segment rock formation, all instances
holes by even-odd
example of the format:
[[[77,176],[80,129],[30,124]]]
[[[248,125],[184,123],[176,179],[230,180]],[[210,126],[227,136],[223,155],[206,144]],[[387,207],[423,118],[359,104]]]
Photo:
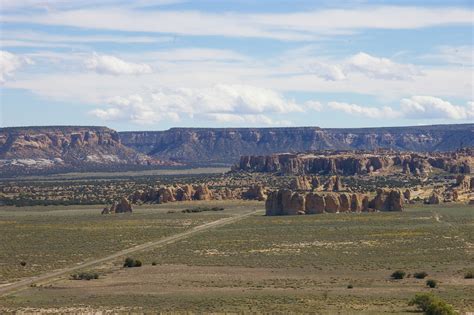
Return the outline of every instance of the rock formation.
[[[465,146],[474,147],[474,124],[376,128],[326,129],[315,127],[275,128],[174,128],[164,131],[155,131],[119,132],[122,143],[142,153],[155,156],[160,159],[176,161],[186,163],[237,163],[240,156],[270,156],[275,153],[288,152],[305,152],[309,150],[372,150],[380,148],[385,148],[400,151],[415,151],[424,152],[457,150],[461,141]],[[246,163],[269,172],[278,172],[281,164],[273,162],[267,159]],[[357,169],[368,165],[358,163],[353,166],[352,172]],[[374,171],[378,166],[374,163]],[[352,170],[347,166],[347,171]]]
[[[266,189],[262,186],[257,184],[252,186],[242,195],[243,199],[249,199],[254,200],[265,201],[267,197],[266,193]]]
[[[474,168],[474,151],[466,149],[460,153],[433,153],[427,154],[386,152],[388,153],[366,152],[339,152],[335,151],[293,154],[284,153],[265,156],[242,156],[240,162],[233,167],[233,171],[260,172],[265,172],[289,175],[304,175],[317,174],[340,175],[361,175],[376,172],[401,172],[408,175],[424,176],[432,172],[434,167],[448,172],[469,174]],[[306,184],[295,182],[293,189]],[[299,179],[304,180],[304,176]]]
[[[400,190],[388,190],[380,189],[371,201],[367,195],[356,193],[338,193],[332,192],[328,193],[312,192],[306,193],[294,192],[288,189],[281,189],[269,192],[265,205],[266,211],[266,215],[284,215],[307,214],[312,214],[346,212],[377,211],[402,211],[403,207],[403,198]]]

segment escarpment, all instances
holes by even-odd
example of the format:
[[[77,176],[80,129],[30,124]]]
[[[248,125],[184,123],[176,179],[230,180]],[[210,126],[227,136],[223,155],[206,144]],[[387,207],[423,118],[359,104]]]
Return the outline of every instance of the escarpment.
[[[470,149],[458,152],[424,154],[414,153],[382,152],[384,153],[370,152],[327,152],[291,154],[286,153],[264,156],[242,156],[238,164],[233,167],[233,171],[261,172],[288,175],[322,174],[359,175],[374,173],[395,172],[411,175],[426,175],[437,169],[453,173],[461,173],[470,174],[474,169],[474,153]]]
[[[285,152],[299,152],[329,150],[366,150],[371,151],[382,148],[398,151],[430,152],[439,151],[453,151],[463,147],[474,147],[474,124],[460,124],[456,125],[443,125],[377,128],[331,128],[307,127],[265,128],[174,128],[163,131],[141,131],[119,132],[122,143],[142,153],[166,160],[171,160],[186,163],[236,163],[241,155],[256,156],[265,156]]]
[[[90,165],[168,165],[175,164],[161,161],[145,155],[123,145],[117,132],[105,127],[72,127],[60,126],[58,127],[30,127],[4,128],[0,129],[0,168],[5,169],[38,168],[63,168],[67,167],[78,168]]]

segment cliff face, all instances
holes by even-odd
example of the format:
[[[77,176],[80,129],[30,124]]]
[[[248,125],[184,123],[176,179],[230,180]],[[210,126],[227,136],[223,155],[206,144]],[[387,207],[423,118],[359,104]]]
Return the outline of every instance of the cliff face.
[[[329,153],[316,155],[312,154],[278,154],[263,156],[241,156],[239,163],[233,166],[233,171],[260,172],[275,173],[293,175],[318,174],[335,174],[346,175],[367,174],[373,172],[402,172],[405,174],[411,174],[418,175],[430,173],[434,167],[435,168],[453,173],[470,173],[474,171],[474,152],[470,150],[465,150],[454,153],[431,153],[427,154],[409,153],[411,154],[390,152],[382,153],[362,153],[358,152],[352,153]]]
[[[382,128],[338,129],[323,129],[315,127],[272,128],[173,128],[165,131],[149,132],[119,132],[122,143],[143,153],[165,159],[188,163],[197,163],[201,162],[210,163],[236,163],[242,155],[265,155],[284,152],[299,152],[330,149],[335,150],[372,150],[380,148],[388,148],[396,150],[425,152],[438,151],[452,151],[457,149],[461,146],[474,146],[474,124],[464,124],[460,125],[448,125]]]
[[[129,164],[146,164],[159,162],[123,145],[117,132],[105,127],[34,127],[0,128],[0,168],[19,168],[23,167],[36,168],[41,168],[90,165],[94,164],[98,165]]]

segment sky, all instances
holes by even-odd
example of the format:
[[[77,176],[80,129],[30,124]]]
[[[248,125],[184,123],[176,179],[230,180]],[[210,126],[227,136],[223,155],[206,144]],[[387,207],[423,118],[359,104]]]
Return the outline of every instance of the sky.
[[[259,127],[318,126],[327,128],[399,126],[474,122],[474,1],[433,1],[381,0],[370,1],[242,0],[100,0],[0,0],[0,126],[67,125],[101,125],[120,130],[163,130],[174,127]]]

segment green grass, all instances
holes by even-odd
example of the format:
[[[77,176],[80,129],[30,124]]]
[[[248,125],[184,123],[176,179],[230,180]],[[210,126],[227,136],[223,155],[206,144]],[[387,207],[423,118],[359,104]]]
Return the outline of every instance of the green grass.
[[[157,261],[162,264],[179,264],[233,266],[284,268],[292,267],[309,268],[349,268],[353,270],[394,269],[414,270],[426,268],[440,270],[453,267],[462,268],[473,264],[473,256],[469,246],[474,243],[472,207],[425,207],[411,209],[401,213],[390,212],[353,214],[330,214],[306,216],[284,216],[274,217],[254,216],[232,225],[221,227],[156,251],[147,253],[144,259]]]
[[[79,281],[65,280],[28,289],[0,299],[3,310],[14,310],[27,307],[65,309],[72,307],[79,309],[172,312],[279,312],[339,314],[361,313],[368,314],[410,314],[416,310],[407,303],[419,292],[432,292],[454,306],[460,313],[474,310],[474,282],[463,275],[474,266],[472,247],[474,216],[472,206],[450,205],[409,207],[405,212],[399,212],[266,217],[262,215],[254,215],[238,222],[201,233],[161,248],[133,254],[133,258],[143,261],[142,268],[122,268],[123,260],[116,260],[115,265],[99,266],[100,278],[93,281]],[[215,219],[217,215],[263,206],[261,202],[206,202],[206,206],[224,206],[225,211],[184,214],[178,211],[191,205],[176,203],[157,209],[144,207],[132,215],[103,218],[83,209],[56,211],[53,217],[60,222],[68,222],[63,230],[60,224],[51,227],[59,232],[44,228],[43,234],[34,234],[23,242],[30,245],[42,239],[58,239],[57,234],[69,233],[73,221],[83,216],[79,223],[90,235],[88,250],[98,247],[112,251],[109,247],[118,245],[107,240],[109,248],[99,241],[103,237],[122,233],[129,243],[147,239],[140,233],[171,233],[183,229],[183,223]],[[39,232],[48,224],[49,211],[30,210],[14,214],[1,212],[0,223],[7,215],[15,216],[21,226],[27,226],[32,214],[31,224],[39,224]],[[426,279],[415,279],[412,274],[421,270],[426,271],[430,278],[437,280],[439,287],[433,290],[425,286]],[[394,270],[402,270],[412,275],[401,280],[391,280],[390,276]],[[101,228],[107,230],[102,234],[90,234]],[[57,253],[68,251],[64,246]],[[39,253],[41,249],[35,249],[30,252]],[[165,214],[170,210],[178,212],[171,214]]]
[[[40,274],[44,272],[68,266],[94,258],[102,257],[117,251],[174,234],[200,224],[230,215],[228,211],[199,214],[167,213],[169,211],[178,211],[183,209],[188,205],[175,203],[166,205],[156,205],[136,208],[133,214],[100,215],[103,206],[74,206],[66,207],[58,206],[17,208],[13,207],[6,207],[0,208],[0,228],[2,235],[2,240],[0,244],[0,283],[10,282],[20,278]],[[26,262],[26,266],[20,266],[22,261]]]

